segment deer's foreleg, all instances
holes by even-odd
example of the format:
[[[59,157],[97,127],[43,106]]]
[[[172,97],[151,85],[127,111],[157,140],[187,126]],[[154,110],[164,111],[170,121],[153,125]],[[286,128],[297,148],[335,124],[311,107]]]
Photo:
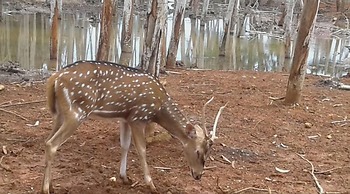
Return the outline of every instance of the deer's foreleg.
[[[131,184],[131,179],[129,179],[126,172],[127,166],[127,156],[131,141],[131,131],[130,127],[128,123],[124,121],[120,121],[120,142],[122,151],[121,152],[120,174],[120,178],[121,178],[124,184]]]
[[[134,122],[130,122],[129,124],[131,128],[134,144],[138,153],[140,157],[141,166],[143,170],[144,174],[144,179],[146,183],[149,187],[153,193],[156,193],[157,191],[153,183],[150,173],[149,168],[147,164],[146,157],[146,149],[145,130],[144,132],[147,123],[140,121],[136,121]]]

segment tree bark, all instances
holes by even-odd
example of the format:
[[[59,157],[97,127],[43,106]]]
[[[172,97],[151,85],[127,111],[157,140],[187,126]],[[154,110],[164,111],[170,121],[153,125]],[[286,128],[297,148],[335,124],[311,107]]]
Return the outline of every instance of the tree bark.
[[[168,8],[167,3],[168,5],[168,0],[161,0],[162,3],[163,1],[163,5],[160,5],[159,11],[159,15],[160,31],[161,31],[159,39],[159,49],[157,58],[156,68],[157,66],[156,73],[156,77],[160,76],[159,75],[159,72],[160,70],[165,68],[166,62],[166,46],[167,28],[167,18]]]
[[[285,4],[283,5],[281,6],[283,6],[282,10],[282,14],[278,22],[278,26],[283,26],[283,24],[285,20],[286,14],[287,16],[287,11],[286,6],[288,5]]]
[[[52,21],[51,26],[50,46],[50,60],[57,60],[58,50],[58,33],[59,23],[58,19],[59,13],[58,4],[57,0],[56,0],[55,7],[53,13]]]
[[[181,27],[183,22],[186,0],[178,0],[176,6],[176,10],[174,13],[174,22],[173,29],[168,52],[167,59],[166,68],[175,68],[176,60],[176,56],[178,48],[179,40],[181,33]]]
[[[300,102],[301,98],[301,94],[306,71],[306,65],[307,67],[306,60],[308,55],[310,38],[312,34],[316,19],[319,6],[320,0],[309,0],[305,2],[299,27],[296,44],[294,51],[294,56],[292,61],[292,65],[288,82],[287,87],[285,102],[285,104],[295,104]]]
[[[295,3],[295,1],[293,0],[286,0],[286,15],[284,23],[285,35],[284,33],[285,42],[284,47],[285,45],[285,58],[289,58],[288,59],[292,57],[291,46],[291,38],[292,30],[293,18],[293,14]]]
[[[226,48],[226,42],[229,34],[231,23],[231,19],[233,16],[233,14],[234,6],[237,0],[231,0],[229,3],[227,12],[224,23],[224,33],[221,44],[219,49],[220,51],[219,56],[225,56],[225,50],[226,52],[225,46]]]
[[[206,17],[208,10],[209,4],[209,0],[204,0],[203,4],[202,13],[202,19],[203,21],[207,18]],[[203,23],[205,23],[204,21]]]
[[[113,14],[115,4],[115,0],[104,0],[102,11],[101,22],[100,33],[98,50],[96,58],[96,60],[108,60],[109,51],[110,45],[110,33],[112,28]]]
[[[0,21],[2,21],[3,7],[3,0],[0,0]]]
[[[133,0],[126,0],[124,1],[123,18],[123,26],[121,40],[121,46],[122,52],[120,58],[121,63],[125,65],[129,66],[131,61],[133,44],[132,38],[133,22],[133,16],[134,12],[133,5]]]
[[[150,64],[150,60],[152,53],[152,44],[154,43],[155,33],[156,24],[158,7],[158,0],[152,0],[150,3],[148,10],[147,16],[147,20],[145,26],[145,40],[143,48],[143,54],[141,60],[141,69],[147,70],[148,69],[149,69]]]

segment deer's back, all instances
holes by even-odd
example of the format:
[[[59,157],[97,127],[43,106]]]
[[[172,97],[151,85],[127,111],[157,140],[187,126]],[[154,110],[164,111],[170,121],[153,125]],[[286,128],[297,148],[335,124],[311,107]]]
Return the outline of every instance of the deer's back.
[[[120,117],[132,120],[149,120],[155,116],[162,106],[169,98],[162,85],[150,75],[139,70],[108,62],[84,61],[86,62],[77,62],[63,69],[52,76],[51,81],[55,81],[54,85],[57,99],[56,106],[60,109],[60,103],[67,107],[60,110],[63,111],[72,110],[80,114],[81,119],[86,117],[92,113],[105,117]]]

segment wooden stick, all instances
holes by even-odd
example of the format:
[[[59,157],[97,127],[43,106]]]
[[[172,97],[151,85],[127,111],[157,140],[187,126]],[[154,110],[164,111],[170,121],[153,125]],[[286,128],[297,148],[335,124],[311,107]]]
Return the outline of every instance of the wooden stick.
[[[10,111],[0,108],[0,111],[6,112],[7,113],[12,114],[26,121],[30,121],[28,119],[14,112]]]
[[[311,170],[310,174],[311,174],[314,181],[320,194],[324,194],[325,192],[324,190],[318,181],[318,180],[314,173],[315,171],[314,166],[311,161],[310,161],[304,157],[304,156],[297,153],[297,155],[303,159],[304,160],[308,162],[311,166]]]
[[[5,156],[2,156],[0,159],[0,167],[7,171],[11,171],[9,172],[13,171],[11,169],[7,167],[2,164],[2,161]]]
[[[236,194],[239,193],[249,190],[260,191],[269,192],[267,193],[272,193],[273,190],[269,189],[271,188],[265,189],[264,189],[253,187],[248,187],[234,192],[232,192]]]
[[[346,168],[350,168],[350,166],[346,166],[344,167],[337,167],[322,171],[317,171],[313,173],[315,174],[326,174],[336,170]]]
[[[12,104],[5,105],[1,105],[0,108],[3,108],[12,106],[23,105],[37,103],[45,102],[47,100],[35,100],[37,101],[32,101],[20,103]]]

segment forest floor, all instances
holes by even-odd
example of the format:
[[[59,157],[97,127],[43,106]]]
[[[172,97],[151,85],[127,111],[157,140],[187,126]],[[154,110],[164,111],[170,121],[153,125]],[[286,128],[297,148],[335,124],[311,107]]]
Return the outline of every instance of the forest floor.
[[[314,174],[322,188],[327,192],[350,193],[350,135],[349,131],[350,121],[350,92],[334,88],[326,82],[324,77],[307,75],[305,81],[301,103],[297,106],[287,106],[269,97],[284,97],[288,78],[287,74],[275,72],[231,71],[207,71],[179,70],[177,74],[172,73],[164,78],[167,82],[166,88],[185,115],[199,123],[203,104],[214,95],[214,101],[208,106],[207,124],[211,125],[218,108],[228,102],[219,123],[217,140],[213,146],[210,158],[205,165],[209,167],[200,181],[195,181],[190,175],[180,142],[171,138],[162,138],[156,139],[147,145],[147,159],[154,182],[160,193],[221,193],[225,191],[229,193],[311,193],[317,193],[317,187],[310,172],[314,166]],[[7,73],[0,76],[0,194],[11,193],[11,194],[36,193],[40,190],[44,166],[44,142],[51,130],[52,120],[45,102],[45,80],[40,80],[42,76],[38,76],[33,80],[17,74]],[[53,185],[57,194],[72,193],[94,194],[99,193],[149,193],[148,188],[144,185],[142,172],[136,150],[131,146],[128,163],[128,172],[133,181],[138,182],[134,187],[122,184],[118,177],[120,156],[118,121],[89,119],[81,125],[76,133],[58,150],[53,167]],[[319,20],[327,23],[320,27],[319,35],[328,30],[333,17],[342,14],[333,12],[334,6],[322,3]],[[14,3],[12,9],[24,14],[26,9],[30,12],[47,12],[48,8],[36,4]],[[342,78],[341,82],[350,84],[350,78]],[[162,135],[166,133],[163,129],[157,128]],[[165,167],[169,170],[162,170],[155,167]],[[111,177],[117,177],[116,181],[110,181]],[[85,11],[91,9],[85,6]]]
[[[317,188],[311,174],[312,164],[315,170],[314,174],[325,191],[329,192],[350,193],[350,136],[349,131],[350,103],[350,92],[333,88],[324,81],[324,77],[307,75],[305,80],[302,101],[298,106],[287,106],[278,101],[274,101],[269,97],[284,97],[288,74],[245,71],[204,71],[182,70],[165,77],[167,90],[186,116],[199,123],[203,104],[211,97],[215,97],[207,110],[207,124],[211,125],[218,108],[228,102],[228,105],[224,111],[218,127],[218,138],[211,153],[212,158],[207,161],[206,166],[210,167],[199,182],[191,177],[182,152],[182,146],[178,140],[170,138],[158,138],[147,145],[147,158],[154,181],[160,193],[222,193],[221,189],[234,192],[251,187],[257,188],[240,193],[268,193],[269,188],[274,193],[317,193]],[[52,126],[52,119],[46,107],[44,82],[4,84],[5,88],[0,93],[0,163],[0,193],[34,193],[40,190],[44,165],[44,141],[49,134]],[[130,151],[128,170],[131,179],[140,183],[133,187],[125,185],[117,178],[116,182],[110,181],[110,177],[118,177],[120,159],[119,133],[117,121],[109,120],[90,119],[81,125],[76,133],[59,149],[54,162],[53,172],[53,183],[56,193],[150,193],[144,184],[137,154],[133,146]],[[349,84],[350,78],[341,78],[342,82]],[[155,167],[166,167],[170,170],[160,170]],[[161,134],[165,134],[163,129],[157,128]],[[300,156],[305,156],[311,163],[309,163]],[[231,162],[225,161],[224,156]]]

